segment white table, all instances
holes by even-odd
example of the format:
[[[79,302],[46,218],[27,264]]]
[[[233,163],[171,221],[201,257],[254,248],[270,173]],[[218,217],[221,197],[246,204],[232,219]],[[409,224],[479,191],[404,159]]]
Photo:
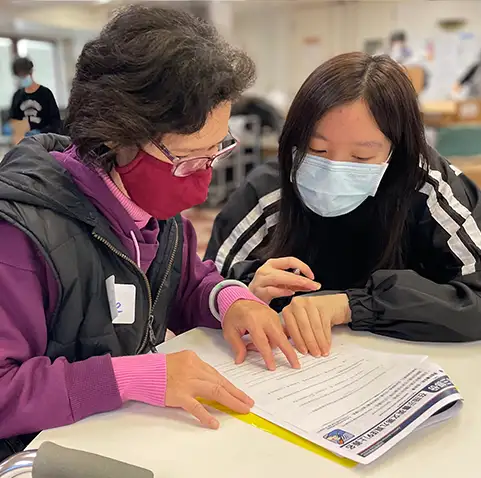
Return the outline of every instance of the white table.
[[[181,411],[157,409],[139,404],[131,404],[116,412],[95,416],[71,426],[42,432],[30,448],[35,448],[43,441],[52,441],[60,445],[97,453],[151,469],[157,478],[185,478],[189,477],[230,478],[257,477],[261,478],[332,477],[440,478],[458,476],[478,476],[480,467],[481,397],[481,343],[453,345],[411,344],[369,335],[360,335],[339,327],[334,338],[342,337],[342,341],[355,343],[368,348],[397,353],[428,354],[432,360],[441,365],[456,384],[465,398],[465,404],[459,415],[442,424],[414,433],[379,460],[367,467],[346,468],[244,423],[230,416],[215,412],[221,423],[221,429],[217,431],[203,429]],[[219,332],[198,329],[166,342],[162,347],[164,353],[188,349],[199,341],[212,340],[210,334]]]

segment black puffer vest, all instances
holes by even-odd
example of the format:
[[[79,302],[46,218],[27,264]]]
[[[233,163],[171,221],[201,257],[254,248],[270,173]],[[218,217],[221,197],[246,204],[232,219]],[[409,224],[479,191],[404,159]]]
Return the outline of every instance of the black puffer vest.
[[[146,353],[164,340],[172,301],[175,297],[181,276],[183,231],[181,218],[177,217],[160,223],[158,254],[145,275],[129,257],[119,239],[111,229],[108,222],[78,189],[68,173],[48,152],[63,151],[69,144],[68,138],[52,135],[41,135],[25,141],[6,156],[0,167],[0,220],[8,221],[23,231],[35,243],[54,273],[58,284],[58,299],[53,316],[49,318],[48,329],[47,355],[52,361],[61,356],[72,362],[103,354],[115,356]],[[105,280],[113,274],[117,284],[134,284],[136,288],[135,321],[132,325],[112,325]],[[20,449],[26,440],[16,437],[8,441],[0,441],[0,457]]]

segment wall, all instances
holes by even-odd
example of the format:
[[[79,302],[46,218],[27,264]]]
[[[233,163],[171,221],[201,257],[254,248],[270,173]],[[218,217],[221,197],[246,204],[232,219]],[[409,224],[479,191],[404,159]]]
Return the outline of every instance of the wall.
[[[439,36],[440,31],[436,23],[443,18],[462,17],[468,20],[465,30],[481,33],[481,0],[368,0],[333,2],[303,2],[296,0],[289,2],[239,2],[235,7],[233,39],[253,57],[258,67],[258,81],[255,89],[259,92],[266,93],[273,89],[282,89],[289,97],[293,96],[303,81],[314,68],[330,57],[339,53],[363,49],[365,41],[380,38],[387,39],[393,30],[401,29],[407,32],[411,45],[418,50],[423,49],[427,38]],[[306,44],[305,39],[319,38],[318,44]]]
[[[18,10],[16,16],[27,22],[46,25],[59,28],[71,30],[98,30],[104,25],[108,17],[108,9],[101,6],[69,5],[48,6],[44,5],[41,7],[33,8],[31,7]]]
[[[271,8],[262,5],[253,7],[236,9],[232,23],[233,29],[231,36],[231,41],[244,50],[252,57],[257,66],[258,80],[254,88],[255,91],[263,93],[279,87],[283,89],[288,87],[286,75],[289,70],[290,45],[288,32],[292,29],[291,21],[288,14],[289,10],[282,6]]]

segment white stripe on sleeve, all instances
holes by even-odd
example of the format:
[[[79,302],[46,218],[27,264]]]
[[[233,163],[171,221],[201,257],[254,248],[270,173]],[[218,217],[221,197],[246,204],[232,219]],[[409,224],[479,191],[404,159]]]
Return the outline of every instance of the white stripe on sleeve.
[[[259,246],[264,238],[267,234],[269,228],[277,224],[278,222],[279,213],[277,212],[266,218],[266,224],[260,229],[251,237],[249,238],[240,250],[235,256],[232,261],[231,266],[246,259],[251,252],[258,246]]]
[[[280,200],[281,194],[280,188],[260,198],[256,205],[234,228],[230,234],[220,247],[216,256],[215,263],[219,271],[222,270],[223,266],[228,254],[237,242],[243,233],[247,231],[262,215],[265,209],[269,206]],[[241,252],[245,259],[254,248],[249,249],[254,241],[253,242],[249,239],[242,247],[242,248],[237,255],[241,253]],[[263,234],[264,230],[262,228],[259,233]],[[270,219],[266,218],[266,222]]]
[[[439,182],[439,191],[446,200],[451,208],[459,214],[464,220],[462,227],[478,249],[481,252],[481,232],[478,225],[472,216],[471,211],[462,204],[454,195],[451,186],[443,180],[440,172],[435,170],[430,170],[429,175]]]
[[[465,275],[476,272],[476,259],[458,234],[459,230],[463,229],[479,250],[481,251],[481,232],[470,211],[463,205],[459,201],[454,195],[450,185],[442,179],[441,172],[434,170],[429,170],[429,174],[438,184],[437,190],[433,185],[426,183],[420,191],[428,196],[427,203],[428,208],[433,218],[450,236],[447,242],[448,246],[454,255],[461,261],[462,265],[461,274]],[[438,191],[451,208],[464,219],[463,225],[459,225],[442,207],[439,203],[437,196]]]

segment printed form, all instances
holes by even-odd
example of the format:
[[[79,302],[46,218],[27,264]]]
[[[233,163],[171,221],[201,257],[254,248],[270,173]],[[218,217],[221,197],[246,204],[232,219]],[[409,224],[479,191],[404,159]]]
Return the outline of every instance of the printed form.
[[[292,369],[279,351],[276,355],[278,367],[274,373],[266,370],[262,357],[255,353],[250,353],[244,364],[235,365],[229,353],[216,353],[210,345],[209,350],[195,350],[198,354],[238,387],[250,395],[256,402],[252,412],[309,440],[337,454],[364,464],[369,464],[418,427],[449,418],[457,408],[451,406],[462,401],[460,394],[442,369],[423,356],[396,355],[376,352],[349,345],[334,346],[328,358],[315,358],[311,356],[300,356],[302,367],[299,371]]]

